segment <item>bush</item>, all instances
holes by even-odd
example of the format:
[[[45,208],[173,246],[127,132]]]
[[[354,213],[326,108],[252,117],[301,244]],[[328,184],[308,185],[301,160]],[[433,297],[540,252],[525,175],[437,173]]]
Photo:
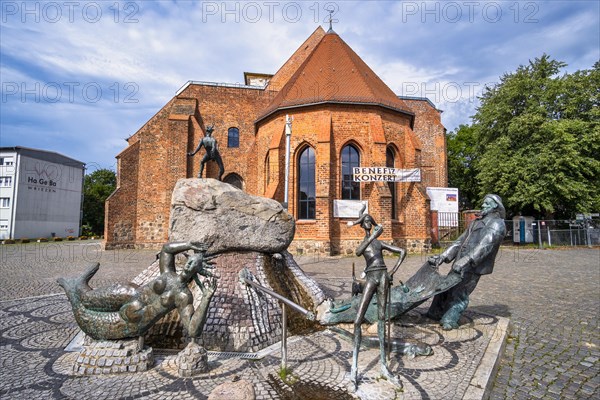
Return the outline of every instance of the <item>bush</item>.
[[[37,241],[39,243],[44,242],[48,242],[48,239],[46,238],[38,238]]]
[[[1,242],[4,244],[14,244],[16,243],[15,240],[11,239],[6,239]]]
[[[89,224],[85,224],[81,226],[81,232],[82,236],[90,236],[94,235],[94,233],[91,226]]]
[[[74,241],[76,238],[73,236],[67,236],[66,240],[67,239],[69,241]]]
[[[88,240],[88,237],[86,236],[80,236],[79,239],[82,240]]]
[[[21,243],[29,243],[30,241],[31,240],[27,238],[23,238],[19,241],[21,241]]]
[[[63,238],[59,237],[55,237],[52,239],[56,242],[59,241],[63,241]]]

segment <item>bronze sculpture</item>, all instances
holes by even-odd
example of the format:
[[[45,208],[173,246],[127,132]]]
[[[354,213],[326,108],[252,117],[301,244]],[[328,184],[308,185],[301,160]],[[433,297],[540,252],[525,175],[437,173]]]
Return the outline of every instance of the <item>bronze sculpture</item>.
[[[92,289],[88,283],[99,268],[99,263],[92,265],[80,278],[59,278],[58,282],[64,289],[71,304],[78,325],[89,336],[98,340],[131,338],[144,335],[152,325],[172,310],[177,309],[188,336],[195,338],[201,334],[206,318],[209,304],[216,288],[216,276],[210,271],[213,267],[210,260],[215,257],[206,254],[207,248],[205,244],[194,242],[165,243],[159,255],[160,275],[143,286],[137,287],[118,284],[103,288]],[[199,306],[194,309],[192,295],[188,287],[193,279],[202,290],[202,298]],[[176,272],[175,261],[176,254],[193,249],[180,273]],[[202,275],[206,278],[203,283],[197,275]]]
[[[359,224],[365,230],[365,237],[355,252],[357,256],[364,256],[366,262],[365,273],[366,282],[362,288],[363,293],[354,322],[354,347],[350,378],[356,388],[358,384],[358,354],[362,338],[361,325],[375,291],[377,291],[378,335],[380,346],[380,364],[382,376],[392,383],[401,386],[399,379],[391,374],[387,366],[385,343],[385,331],[386,311],[389,301],[390,287],[393,283],[393,276],[406,256],[406,250],[377,240],[383,231],[382,227],[376,223],[371,215],[364,213],[366,206],[362,206],[358,221],[348,223],[351,226]],[[389,274],[383,258],[383,249],[399,254],[399,258],[391,272]]]
[[[475,288],[481,276],[492,273],[495,259],[500,245],[506,233],[506,229],[504,221],[505,215],[505,210],[500,197],[494,194],[487,194],[484,199],[481,214],[471,223],[466,231],[448,248],[441,255],[429,257],[429,262],[436,266],[454,261],[452,270],[462,275],[462,281],[446,292],[436,295],[428,311],[427,316],[435,320],[439,320],[444,330],[457,329],[459,319],[469,304],[469,296]]]
[[[217,164],[219,168],[219,176],[218,180],[222,182],[222,177],[224,173],[224,167],[222,159],[219,152],[218,145],[216,139],[212,137],[212,133],[214,130],[214,124],[206,127],[205,135],[200,141],[196,149],[192,152],[188,153],[188,156],[192,157],[203,147],[205,148],[206,152],[200,163],[200,169],[199,173],[198,178],[202,178],[203,173],[205,164],[210,160],[214,160]]]

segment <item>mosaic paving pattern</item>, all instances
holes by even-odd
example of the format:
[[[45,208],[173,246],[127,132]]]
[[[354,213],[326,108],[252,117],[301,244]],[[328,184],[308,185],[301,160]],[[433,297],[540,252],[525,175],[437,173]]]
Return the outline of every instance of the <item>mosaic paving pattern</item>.
[[[471,299],[471,312],[510,318],[513,327],[491,394],[491,400],[536,399],[600,399],[600,249],[535,250],[516,247],[502,247],[493,274],[482,278]],[[0,336],[0,399],[81,399],[60,391],[61,386],[81,389],[83,384],[68,375],[71,366],[61,373],[59,358],[73,355],[62,350],[75,331],[72,314],[63,297],[29,297],[59,293],[61,289],[56,283],[56,277],[78,275],[90,262],[101,262],[101,269],[91,282],[93,286],[109,285],[115,282],[129,282],[155,260],[155,250],[126,250],[102,251],[100,242],[36,243],[0,246],[0,300],[8,301],[0,304],[0,333],[21,338],[10,339]],[[293,257],[308,275],[317,281],[329,297],[345,296],[350,292],[352,262],[360,269],[361,259],[353,258],[312,256]],[[258,362],[228,359],[215,361],[219,363],[235,363],[234,373],[217,376],[221,383],[249,373],[257,377],[253,382],[260,398],[292,398],[286,385],[278,385],[279,356],[275,352],[272,359],[263,359],[259,365],[272,364],[266,375],[259,373]],[[398,361],[412,366],[412,372],[404,375],[405,392],[414,386],[412,379],[428,394],[455,390],[445,376],[419,371],[429,369],[425,358],[411,360],[402,358]],[[136,393],[138,397],[152,399],[181,399],[204,398],[197,393],[208,393],[208,389],[193,389],[214,386],[213,380],[181,380],[171,375],[172,382],[168,391]],[[373,394],[377,387],[388,387],[385,382],[364,380],[358,394],[366,398],[410,398],[404,392],[398,393],[389,388],[378,397]],[[427,255],[410,255],[402,266],[396,278],[406,280],[422,265]],[[120,385],[113,387],[106,386],[96,398],[122,398],[119,393],[134,393],[123,380]],[[35,339],[24,340],[21,325],[37,321],[52,325],[38,325]],[[292,388],[301,397],[307,388],[325,389],[318,383],[303,380]],[[449,367],[463,359],[453,359],[453,348],[441,344],[435,357],[446,351]],[[340,375],[349,369],[349,353],[339,352],[335,365],[344,365],[346,369],[339,368]],[[437,337],[435,326],[420,333],[428,341]],[[342,383],[347,381],[333,374],[328,379]],[[10,300],[28,298],[22,306]],[[343,400],[342,391],[332,398]],[[437,368],[444,368],[436,357]],[[483,336],[492,334],[481,328]],[[340,346],[348,346],[340,339]],[[47,339],[47,348],[41,349]]]
[[[291,371],[287,385],[278,376],[282,356],[278,349],[260,360],[250,360],[233,357],[229,354],[209,355],[210,370],[192,378],[178,377],[175,361],[176,352],[155,351],[155,364],[148,372],[95,376],[75,376],[71,370],[79,353],[63,351],[78,330],[73,318],[68,316],[69,304],[64,296],[45,296],[24,304],[20,301],[8,301],[0,303],[0,342],[1,360],[0,397],[13,399],[64,398],[124,399],[133,398],[162,399],[205,399],[217,385],[239,379],[246,379],[254,385],[258,399],[299,398],[300,387],[306,390],[312,387],[324,394],[323,387],[336,399],[354,396],[372,399],[460,398],[465,391],[495,329],[496,319],[471,313],[460,330],[443,336],[438,326],[423,318],[418,310],[393,326],[393,335],[411,341],[420,341],[430,344],[434,350],[434,356],[410,359],[394,353],[390,365],[391,369],[398,372],[404,385],[403,391],[379,379],[378,349],[365,349],[361,351],[359,361],[362,382],[357,393],[352,393],[347,373],[352,353],[351,343],[340,335],[331,331],[322,331],[300,338],[291,338],[288,344],[288,367]]]

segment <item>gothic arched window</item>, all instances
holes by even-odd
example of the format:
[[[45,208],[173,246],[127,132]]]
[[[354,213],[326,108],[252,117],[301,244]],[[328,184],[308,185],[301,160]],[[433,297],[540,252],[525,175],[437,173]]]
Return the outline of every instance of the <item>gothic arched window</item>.
[[[346,145],[341,152],[341,198],[347,200],[360,200],[360,186],[359,182],[353,182],[353,167],[360,167],[360,155],[358,149],[352,145]]]
[[[243,190],[243,180],[239,175],[235,173],[230,173],[232,174],[227,175],[223,181],[241,190]]]
[[[298,161],[298,214],[298,219],[316,219],[316,190],[315,167],[315,157],[314,150],[310,147],[306,147],[300,154]]]

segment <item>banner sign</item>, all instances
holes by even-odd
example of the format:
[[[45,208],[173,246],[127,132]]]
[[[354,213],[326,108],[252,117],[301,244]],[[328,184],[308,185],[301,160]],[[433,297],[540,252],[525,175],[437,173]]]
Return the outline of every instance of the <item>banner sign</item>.
[[[421,172],[419,168],[411,169],[402,169],[387,167],[353,167],[353,182],[376,182],[380,181],[387,182],[421,182]]]

